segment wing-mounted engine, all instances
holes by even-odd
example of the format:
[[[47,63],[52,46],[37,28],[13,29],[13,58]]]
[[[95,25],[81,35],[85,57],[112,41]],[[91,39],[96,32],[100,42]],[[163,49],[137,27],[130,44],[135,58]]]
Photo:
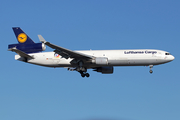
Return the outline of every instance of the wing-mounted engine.
[[[113,72],[113,67],[112,67],[106,66],[108,67],[102,67],[94,68],[96,69],[92,71],[102,72],[100,73],[104,74],[112,74]]]
[[[10,48],[8,49],[15,48],[26,53],[35,53],[43,51],[47,48],[46,47],[44,43],[35,43],[31,44],[11,44],[7,47]]]
[[[96,57],[98,58],[94,58],[92,61],[92,63],[99,65],[108,65],[108,58],[104,57]]]

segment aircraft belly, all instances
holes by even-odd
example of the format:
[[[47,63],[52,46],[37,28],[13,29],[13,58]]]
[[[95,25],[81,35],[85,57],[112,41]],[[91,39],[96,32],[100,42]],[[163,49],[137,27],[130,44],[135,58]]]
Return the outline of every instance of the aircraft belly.
[[[28,60],[28,63],[34,64],[42,66],[51,67],[66,67],[71,66],[70,61],[70,60],[56,58],[52,58],[43,56],[39,56],[35,57],[35,59],[32,59]]]
[[[39,60],[30,60],[27,62],[34,64],[42,66],[51,67],[69,67],[72,65],[68,62],[62,62],[59,60],[41,60],[43,61]]]

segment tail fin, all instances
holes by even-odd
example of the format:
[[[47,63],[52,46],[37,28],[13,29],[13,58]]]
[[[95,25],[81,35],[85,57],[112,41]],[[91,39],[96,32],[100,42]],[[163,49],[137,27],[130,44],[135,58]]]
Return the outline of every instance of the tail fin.
[[[17,44],[12,44],[8,45],[8,49],[11,51],[12,51],[16,52],[22,56],[26,56],[26,57],[28,56],[23,53],[34,53],[44,51],[46,47],[44,43],[34,43],[34,41],[19,27],[14,27],[12,28],[19,43]]]
[[[33,44],[34,42],[23,30],[19,27],[14,27],[12,28],[19,43],[22,44]]]

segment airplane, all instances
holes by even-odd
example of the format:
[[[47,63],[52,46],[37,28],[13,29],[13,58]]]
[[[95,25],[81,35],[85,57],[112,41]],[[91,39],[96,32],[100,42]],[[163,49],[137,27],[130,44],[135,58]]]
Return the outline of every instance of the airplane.
[[[87,69],[93,69],[93,71],[99,72],[103,74],[112,74],[114,71],[114,67],[117,66],[149,66],[150,70],[151,71],[148,72],[153,73],[152,68],[156,65],[167,63],[174,60],[176,58],[168,52],[160,50],[151,49],[147,49],[113,50],[87,50],[75,51],[64,48],[51,43],[46,41],[41,35],[38,35],[40,42],[41,43],[36,43],[19,27],[14,27],[12,28],[18,41],[18,44],[12,44],[8,45],[8,50],[17,53],[17,55],[15,55],[15,60],[23,61],[24,62],[42,66],[49,67],[62,67],[66,68],[70,71],[76,71],[80,73],[82,77],[89,77],[90,75],[91,74],[87,73]],[[46,49],[46,45],[55,50],[52,52],[41,52]]]

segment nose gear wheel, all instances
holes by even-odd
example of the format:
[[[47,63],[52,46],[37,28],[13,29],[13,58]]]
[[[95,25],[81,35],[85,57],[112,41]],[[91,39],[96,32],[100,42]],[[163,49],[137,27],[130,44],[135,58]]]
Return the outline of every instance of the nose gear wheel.
[[[153,71],[152,72],[153,65],[149,65],[150,69],[149,73],[150,72],[152,75]]]

